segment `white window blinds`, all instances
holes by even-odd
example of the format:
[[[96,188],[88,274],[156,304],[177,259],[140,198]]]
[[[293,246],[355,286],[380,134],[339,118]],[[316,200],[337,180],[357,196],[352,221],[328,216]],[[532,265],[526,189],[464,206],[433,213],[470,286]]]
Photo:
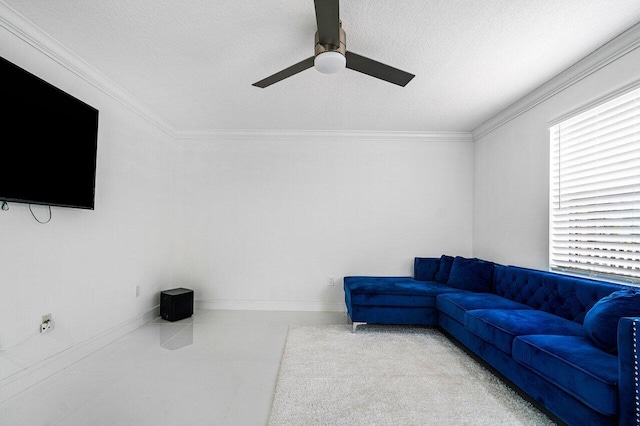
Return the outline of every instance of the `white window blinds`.
[[[551,269],[610,278],[616,277],[640,282],[640,88],[551,127],[550,256]]]

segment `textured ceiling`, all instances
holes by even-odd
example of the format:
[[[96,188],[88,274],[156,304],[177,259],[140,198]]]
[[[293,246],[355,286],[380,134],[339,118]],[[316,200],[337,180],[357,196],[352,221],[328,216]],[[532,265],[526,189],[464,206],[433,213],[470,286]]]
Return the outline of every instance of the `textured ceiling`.
[[[625,30],[640,21],[640,1],[634,0],[433,0],[426,1],[342,0],[340,7],[349,50],[417,75],[404,89],[350,70],[334,75],[322,75],[312,68],[263,90],[250,84],[312,55],[315,24],[313,0],[236,0],[232,1],[118,0],[87,1],[79,0],[3,0],[7,4],[142,102],[178,130],[211,129],[449,131],[469,131]]]

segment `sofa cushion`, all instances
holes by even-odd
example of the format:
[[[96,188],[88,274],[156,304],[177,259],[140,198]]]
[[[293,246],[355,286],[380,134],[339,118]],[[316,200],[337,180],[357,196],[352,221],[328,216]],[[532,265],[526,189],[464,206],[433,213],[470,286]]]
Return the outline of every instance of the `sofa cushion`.
[[[490,309],[468,310],[464,318],[464,324],[466,329],[506,353],[511,355],[513,339],[518,336],[529,335],[565,335],[586,336],[582,325],[543,311],[533,310],[510,310]]]
[[[493,274],[493,263],[477,259],[469,259],[458,256],[454,259],[447,283],[447,285],[457,288],[470,291],[485,293],[490,291]]]
[[[459,322],[463,324],[466,311],[481,309],[508,309],[531,310],[532,308],[526,305],[489,293],[457,292],[459,293],[449,293],[438,295],[436,299],[436,305],[439,311],[444,313],[450,316]]]
[[[421,281],[434,281],[437,272],[440,264],[440,258],[422,258],[416,257],[414,260],[414,279]]]
[[[618,360],[616,356],[608,354],[594,346],[588,338],[577,336],[533,335],[535,336],[518,336],[513,343],[513,358],[557,386],[569,393],[588,406],[605,415],[616,415],[618,410],[617,402]]]
[[[419,307],[435,308],[435,296],[447,292],[462,291],[437,282],[429,281],[417,281],[409,277],[345,277],[344,282],[345,292],[350,301],[351,305],[382,306]]]
[[[586,313],[583,325],[587,335],[598,347],[610,353],[617,353],[617,333],[618,323],[621,317],[625,317],[640,316],[640,291],[633,289],[625,289],[613,293],[601,299]]]
[[[446,255],[442,255],[440,259],[439,264],[438,270],[435,276],[435,281],[442,283],[447,283],[451,269],[454,259],[454,257]]]

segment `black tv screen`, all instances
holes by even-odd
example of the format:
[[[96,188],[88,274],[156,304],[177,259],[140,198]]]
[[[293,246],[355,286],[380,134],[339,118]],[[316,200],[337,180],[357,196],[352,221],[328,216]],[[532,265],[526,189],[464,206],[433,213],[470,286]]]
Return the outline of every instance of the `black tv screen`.
[[[0,115],[0,131],[3,136],[0,140],[0,201],[7,201],[89,209],[94,209],[95,180],[98,122],[98,110],[57,88],[23,69],[0,57],[0,101],[2,108]]]

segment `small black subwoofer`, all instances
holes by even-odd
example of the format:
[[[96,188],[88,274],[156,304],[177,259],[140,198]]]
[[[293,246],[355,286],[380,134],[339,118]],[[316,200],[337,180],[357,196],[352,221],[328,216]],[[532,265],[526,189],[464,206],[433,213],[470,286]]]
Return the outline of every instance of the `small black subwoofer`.
[[[175,289],[167,290],[161,292],[160,301],[160,313],[162,318],[169,321],[176,321],[190,317],[193,315],[194,294],[192,290],[184,288],[177,288]]]

